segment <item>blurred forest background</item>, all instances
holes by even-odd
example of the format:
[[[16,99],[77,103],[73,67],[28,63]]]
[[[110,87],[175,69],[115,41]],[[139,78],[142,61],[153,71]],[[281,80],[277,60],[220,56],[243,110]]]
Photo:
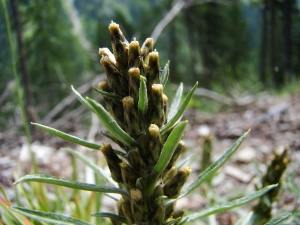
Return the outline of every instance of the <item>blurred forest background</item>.
[[[299,84],[300,72],[300,0],[154,0],[150,1],[132,0],[62,0],[6,0],[13,33],[14,49],[16,53],[18,73],[24,90],[24,98],[31,121],[44,119],[59,102],[71,93],[70,84],[79,87],[87,83],[91,86],[92,80],[103,72],[99,62],[98,47],[111,47],[108,26],[111,21],[119,23],[129,42],[135,37],[142,44],[145,39],[150,36],[154,37],[155,45],[160,54],[161,68],[170,60],[170,81],[177,84],[182,81],[187,85],[191,85],[198,81],[200,87],[208,89],[227,95],[235,88],[244,91],[249,90],[253,93],[265,90],[279,90],[287,88],[292,84]],[[13,120],[17,102],[13,89],[13,76],[5,21],[1,10],[0,21],[0,108],[1,112],[0,127],[8,129],[9,120]]]

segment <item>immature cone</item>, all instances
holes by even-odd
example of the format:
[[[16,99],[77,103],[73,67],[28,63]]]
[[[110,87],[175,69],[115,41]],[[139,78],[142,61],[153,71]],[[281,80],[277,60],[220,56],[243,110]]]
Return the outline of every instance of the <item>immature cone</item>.
[[[153,49],[153,38],[147,38],[141,48],[139,42],[134,39],[131,43],[127,42],[118,24],[112,22],[109,27],[112,47],[112,52],[107,48],[100,48],[99,52],[102,56],[100,61],[107,76],[107,80],[100,83],[98,87],[102,92],[108,111],[115,121],[107,121],[112,124],[116,122],[123,131],[116,134],[111,133],[106,135],[121,147],[125,151],[121,153],[115,150],[109,145],[103,143],[101,150],[105,157],[113,179],[118,183],[119,187],[126,190],[129,195],[123,195],[117,204],[117,210],[120,216],[124,217],[129,225],[161,225],[172,218],[175,202],[166,208],[165,204],[168,199],[177,197],[190,172],[189,167],[178,170],[174,164],[184,148],[184,142],[177,140],[173,155],[169,159],[165,168],[157,174],[153,174],[154,169],[160,159],[165,143],[176,124],[161,133],[161,129],[167,122],[168,98],[164,93],[164,86],[162,82],[162,74],[159,62],[159,53]],[[123,136],[133,138],[137,144],[128,146],[127,142],[122,141]],[[168,69],[168,65],[164,68]]]

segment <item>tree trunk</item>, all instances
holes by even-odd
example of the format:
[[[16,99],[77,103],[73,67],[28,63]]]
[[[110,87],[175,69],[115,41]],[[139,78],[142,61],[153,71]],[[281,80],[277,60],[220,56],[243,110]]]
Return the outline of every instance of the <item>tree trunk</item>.
[[[275,0],[270,0],[270,70],[272,78],[271,80],[273,85],[277,86],[278,85],[277,78],[278,80],[277,75],[278,69],[276,63],[276,52],[277,54],[276,47],[276,24],[276,11]]]
[[[266,70],[267,66],[267,59],[268,53],[267,55],[268,49],[267,41],[268,39],[268,31],[267,33],[268,27],[268,0],[264,0],[262,14],[262,27],[261,36],[260,55],[260,80],[265,86],[267,83],[267,74]]]
[[[284,16],[284,27],[283,31],[284,33],[284,74],[288,81],[289,80],[291,79],[292,65],[291,67],[292,55],[292,50],[291,27],[291,18],[292,4],[291,0],[284,0],[284,8],[283,12]]]

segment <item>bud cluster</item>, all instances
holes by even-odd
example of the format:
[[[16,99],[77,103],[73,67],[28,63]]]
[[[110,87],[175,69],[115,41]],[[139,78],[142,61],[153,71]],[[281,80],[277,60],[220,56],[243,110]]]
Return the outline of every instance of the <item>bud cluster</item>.
[[[128,224],[149,224],[158,225],[177,217],[181,217],[183,213],[174,212],[175,203],[166,206],[166,200],[175,198],[179,196],[180,191],[191,171],[190,167],[176,169],[174,165],[185,146],[184,142],[181,140],[178,144],[171,159],[164,170],[155,181],[153,190],[147,186],[152,182],[151,172],[157,163],[162,151],[165,142],[170,132],[168,131],[162,135],[160,128],[167,123],[168,97],[163,93],[163,87],[159,62],[159,53],[153,49],[153,39],[147,38],[141,48],[135,38],[130,44],[126,39],[120,29],[118,24],[112,22],[109,26],[113,53],[107,48],[100,48],[99,53],[102,57],[100,61],[104,69],[107,76],[107,81],[100,82],[98,86],[102,93],[106,93],[104,97],[108,111],[122,129],[136,141],[136,146],[128,146],[115,139],[112,139],[124,150],[125,154],[121,158],[112,148],[110,144],[103,144],[100,149],[105,157],[113,179],[119,184],[119,187],[124,189],[128,192],[130,197],[124,196],[119,200],[117,206],[118,214],[126,218]],[[146,89],[146,97],[142,97],[142,87],[144,80]],[[113,220],[113,224],[121,224],[118,222]],[[144,107],[138,107],[143,103]]]

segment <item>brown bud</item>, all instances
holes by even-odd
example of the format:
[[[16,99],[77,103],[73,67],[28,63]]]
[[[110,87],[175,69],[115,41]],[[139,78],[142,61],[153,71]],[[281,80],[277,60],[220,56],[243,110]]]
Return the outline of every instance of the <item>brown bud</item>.
[[[140,150],[136,147],[132,149],[131,149],[128,154],[128,160],[131,166],[135,169],[140,170],[141,174],[142,174],[146,173],[147,169],[147,166],[145,162],[143,157],[141,155]]]
[[[108,79],[108,83],[111,88],[117,95],[124,96],[128,95],[128,82],[126,79],[114,63],[110,61],[108,57],[102,56],[101,60],[100,61],[104,69]]]
[[[128,42],[120,29],[119,25],[115,23],[112,22],[109,26],[110,33],[112,44],[113,53],[115,57],[117,66],[122,69],[127,68],[128,58],[128,52],[129,46]]]
[[[154,200],[159,197],[164,195],[163,186],[160,184],[158,184],[155,188],[152,195],[152,199],[154,199]]]
[[[151,164],[155,164],[157,161],[160,155],[162,148],[163,144],[161,139],[159,127],[155,124],[151,124],[148,130],[149,130],[149,137],[148,152],[150,155],[150,157],[148,161]]]
[[[137,188],[133,188],[133,190],[132,188],[130,192],[131,194],[131,200],[136,203],[141,203],[143,200],[142,194],[140,190]]]
[[[99,54],[105,57],[108,57],[110,61],[114,64],[116,64],[116,60],[113,54],[113,52],[112,54],[108,48],[99,48]]]
[[[129,79],[129,95],[135,100],[135,104],[137,104],[139,97],[140,79],[140,72],[139,68],[135,67],[134,67],[130,69],[129,69],[128,73]]]
[[[158,125],[160,128],[164,123],[164,115],[163,96],[163,86],[160,84],[153,84],[149,93],[149,99],[148,114],[150,122],[151,123]]]
[[[128,97],[123,98],[122,103],[123,103],[124,113],[125,131],[130,135],[134,137],[136,137],[142,133],[142,131],[143,133],[141,120],[134,106],[134,99],[130,96],[126,96]]]
[[[98,88],[103,91],[110,92],[111,92],[111,89],[106,81],[102,81],[98,84]]]
[[[160,225],[164,223],[165,217],[165,210],[166,210],[164,205],[162,204],[161,204],[157,206],[154,211],[153,216],[151,220],[151,225]]]
[[[174,177],[177,172],[177,171],[176,167],[172,166],[174,167],[170,167],[172,168],[170,169],[165,173],[163,173],[162,178],[163,176],[163,180],[161,180],[165,183],[169,180]]]
[[[126,202],[125,201],[122,205],[122,211],[129,224],[134,224],[134,217],[133,217],[130,204]]]
[[[139,43],[134,37],[134,39],[129,45],[129,51],[128,62],[128,66],[129,68],[134,67],[139,67],[140,65],[140,52],[141,54]]]
[[[148,219],[149,213],[146,205],[143,199],[141,191],[137,188],[133,188],[130,192],[131,196],[131,210],[135,220],[135,222],[140,222],[147,221]]]
[[[113,179],[117,182],[120,183],[122,182],[122,178],[120,165],[119,165],[122,161],[116,154],[113,150],[110,144],[102,144],[100,150],[102,152],[106,159],[108,166],[110,170],[112,179]]]
[[[180,192],[189,175],[191,171],[191,167],[186,167],[181,169],[180,169],[175,176],[167,181],[164,187],[164,194],[170,198],[175,198],[179,196]]]
[[[152,87],[152,91],[153,95],[154,95],[162,99],[163,95],[163,85],[159,84],[153,84]]]
[[[158,52],[154,51],[150,53],[149,54],[149,62],[146,68],[145,69],[145,74],[147,81],[147,85],[149,89],[154,83],[160,83],[160,71],[159,60],[159,56]]]
[[[147,38],[143,44],[141,48],[141,56],[144,60],[145,63],[148,64],[148,57],[149,51],[150,53],[153,49],[153,39],[151,38]]]
[[[139,177],[139,173],[138,175],[137,171],[133,170],[127,163],[123,161],[123,162],[120,163],[122,178],[123,182],[125,186],[128,191],[132,189],[133,187],[134,189],[136,185],[136,181]]]

